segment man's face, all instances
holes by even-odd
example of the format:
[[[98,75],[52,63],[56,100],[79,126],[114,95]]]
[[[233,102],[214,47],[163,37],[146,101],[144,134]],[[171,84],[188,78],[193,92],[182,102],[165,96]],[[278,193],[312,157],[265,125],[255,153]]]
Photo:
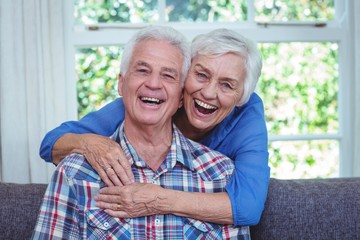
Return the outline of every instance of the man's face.
[[[125,76],[120,75],[118,89],[119,93],[123,98],[126,110],[126,121],[138,125],[149,125],[162,126],[166,123],[171,123],[172,117],[180,106],[180,101],[182,96],[181,77],[182,61],[183,59],[180,50],[165,41],[145,40],[139,43],[135,46],[128,70]]]
[[[219,56],[206,56],[198,55],[194,57],[186,80],[184,92],[184,107],[191,125],[200,130],[207,132],[211,130],[227,116],[239,102],[243,94],[243,88],[245,76],[244,60],[240,56],[230,53]]]

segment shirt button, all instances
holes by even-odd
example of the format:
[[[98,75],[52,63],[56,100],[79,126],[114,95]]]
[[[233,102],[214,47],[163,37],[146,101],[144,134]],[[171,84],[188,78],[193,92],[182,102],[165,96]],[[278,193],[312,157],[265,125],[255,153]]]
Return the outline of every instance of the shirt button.
[[[102,225],[106,228],[109,228],[110,224],[107,222],[106,222]]]
[[[155,219],[155,226],[160,226],[160,221],[161,223],[160,219]]]

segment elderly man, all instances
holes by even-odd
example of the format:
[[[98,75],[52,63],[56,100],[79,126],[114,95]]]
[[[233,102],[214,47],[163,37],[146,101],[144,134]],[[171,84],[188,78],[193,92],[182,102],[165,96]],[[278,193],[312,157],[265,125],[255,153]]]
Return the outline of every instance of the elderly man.
[[[138,32],[125,47],[122,59],[118,90],[123,99],[126,110],[125,119],[113,136],[114,140],[119,143],[132,166],[136,184],[149,183],[160,185],[165,188],[193,192],[223,192],[226,184],[234,169],[233,161],[223,155],[184,137],[172,122],[172,117],[181,105],[183,84],[190,64],[190,53],[186,42],[182,35],[173,29],[166,27],[149,27]],[[236,228],[228,225],[219,225],[179,216],[158,214],[149,216],[127,219],[113,218],[102,209],[96,207],[94,197],[104,185],[96,171],[92,168],[83,156],[79,154],[73,154],[68,156],[58,165],[45,194],[36,226],[33,235],[33,239],[217,239],[249,239],[249,227]]]

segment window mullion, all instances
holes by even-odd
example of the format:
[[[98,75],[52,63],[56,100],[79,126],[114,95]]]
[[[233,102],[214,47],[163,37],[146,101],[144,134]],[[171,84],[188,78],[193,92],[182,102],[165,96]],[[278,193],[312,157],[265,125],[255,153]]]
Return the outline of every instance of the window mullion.
[[[158,23],[161,24],[167,23],[166,22],[166,0],[158,0],[158,10],[159,18]]]
[[[248,6],[247,11],[247,22],[249,23],[253,23],[251,24],[255,23],[255,9],[254,0],[248,0],[247,3]]]

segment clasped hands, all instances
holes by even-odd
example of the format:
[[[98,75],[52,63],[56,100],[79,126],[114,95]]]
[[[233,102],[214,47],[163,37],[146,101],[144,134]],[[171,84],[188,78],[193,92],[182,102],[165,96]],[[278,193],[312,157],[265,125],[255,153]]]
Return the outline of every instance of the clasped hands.
[[[106,213],[114,217],[121,218],[131,218],[156,214],[164,214],[160,208],[162,200],[165,200],[161,196],[161,191],[163,190],[160,186],[152,184],[140,183],[132,183],[132,184],[121,186],[116,186],[106,187],[100,190],[100,194],[95,197],[97,207],[105,209]]]
[[[129,161],[125,157],[121,148],[118,143],[109,138],[92,134],[84,134],[81,139],[85,157],[92,167],[96,170],[103,181],[108,186],[100,190],[99,195],[95,196],[96,206],[105,209],[106,213],[114,217],[121,218],[129,218],[164,213],[160,211],[159,207],[161,198],[160,196],[164,189],[157,185],[142,183],[135,183],[134,178]]]

